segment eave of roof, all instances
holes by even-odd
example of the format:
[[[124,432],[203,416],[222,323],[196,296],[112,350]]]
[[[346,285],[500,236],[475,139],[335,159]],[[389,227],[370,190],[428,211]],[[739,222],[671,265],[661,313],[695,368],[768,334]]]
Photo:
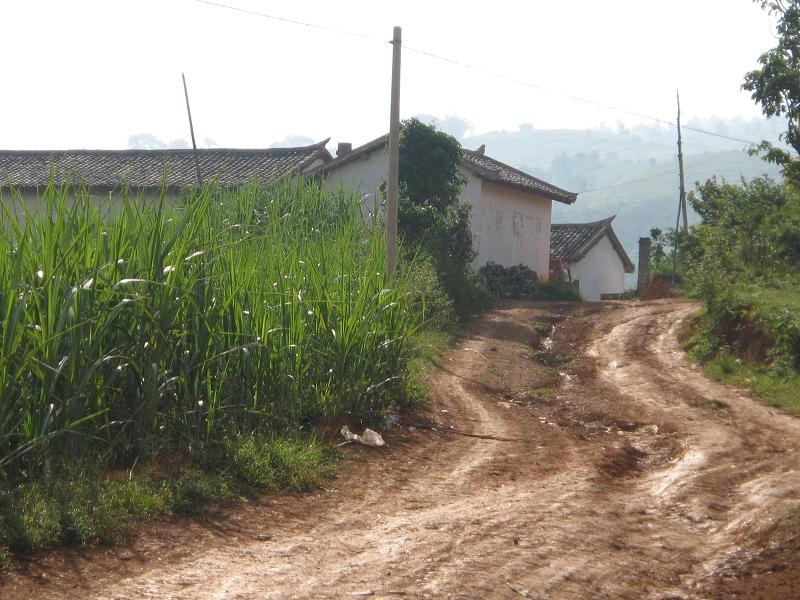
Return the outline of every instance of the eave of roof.
[[[478,150],[464,150],[465,159],[463,166],[482,179],[525,192],[534,194],[567,204],[575,203],[578,195],[548,183],[498,160],[484,154],[485,147],[481,146]]]
[[[578,262],[606,235],[622,261],[626,274],[635,272],[635,266],[628,256],[613,229],[612,223],[616,215],[599,221],[587,223],[564,223],[551,225],[551,257],[569,262]],[[571,229],[586,235],[586,239],[581,241],[579,246],[570,250],[566,255],[554,255],[553,241],[559,236],[554,236],[554,231],[557,235],[560,230],[568,230]]]
[[[388,135],[383,135],[349,151],[344,156],[334,158],[330,161],[311,170],[306,174],[310,175],[327,174],[340,168],[361,158],[366,158],[375,151],[385,148],[388,140]]]

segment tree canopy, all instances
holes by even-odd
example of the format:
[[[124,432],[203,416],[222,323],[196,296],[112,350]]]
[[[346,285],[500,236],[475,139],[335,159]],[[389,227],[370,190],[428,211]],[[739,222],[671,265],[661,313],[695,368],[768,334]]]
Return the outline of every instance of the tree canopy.
[[[463,151],[459,142],[452,136],[439,130],[433,125],[427,125],[415,118],[402,122],[400,137],[400,195],[398,229],[408,250],[413,253],[423,252],[435,265],[441,286],[452,300],[456,312],[463,317],[469,316],[486,302],[485,293],[480,287],[470,264],[475,256],[470,225],[470,205],[459,201],[461,190],[466,180],[460,169],[463,159]]]
[[[787,129],[780,137],[794,150],[794,154],[765,141],[760,144],[759,149],[767,160],[781,166],[787,179],[795,183],[800,183],[800,162],[797,157],[800,152],[800,4],[794,0],[787,2],[780,0],[756,0],[762,7],[778,17],[777,34],[778,42],[777,46],[761,55],[758,60],[762,67],[746,73],[743,89],[751,92],[753,100],[761,105],[763,113],[769,117],[786,117]]]

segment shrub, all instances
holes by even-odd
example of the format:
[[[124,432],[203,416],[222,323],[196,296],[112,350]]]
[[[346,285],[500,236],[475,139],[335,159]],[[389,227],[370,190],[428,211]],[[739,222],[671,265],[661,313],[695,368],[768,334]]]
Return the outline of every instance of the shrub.
[[[553,281],[549,281],[541,286],[536,297],[547,300],[576,301],[582,301],[583,299],[580,293],[574,286],[567,282]]]

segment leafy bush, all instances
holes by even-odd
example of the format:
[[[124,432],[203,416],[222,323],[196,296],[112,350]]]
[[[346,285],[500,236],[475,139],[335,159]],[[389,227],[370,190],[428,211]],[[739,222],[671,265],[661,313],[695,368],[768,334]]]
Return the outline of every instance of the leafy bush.
[[[480,281],[474,274],[471,263],[475,256],[470,225],[470,206],[458,200],[465,180],[459,169],[464,156],[460,145],[455,138],[413,118],[402,122],[400,141],[400,197],[398,228],[408,252],[415,254],[420,252],[429,257],[435,266],[441,287],[452,301],[452,309],[459,318],[466,319],[489,306],[489,298]]]
[[[797,275],[800,264],[800,251],[792,240],[800,239],[800,194],[789,185],[762,178],[734,185],[711,178],[689,197],[693,206],[703,220],[686,234],[671,235],[670,240],[679,244],[678,262],[684,291],[704,301],[705,308],[687,344],[691,356],[707,365],[710,373],[723,379],[734,381],[742,371],[750,373],[760,382],[757,387],[766,394],[783,397],[783,386],[775,385],[773,378],[796,379],[800,366],[800,282]]]
[[[537,297],[543,299],[549,300],[574,301],[582,301],[583,299],[580,293],[574,286],[567,282],[549,281],[540,287]]]

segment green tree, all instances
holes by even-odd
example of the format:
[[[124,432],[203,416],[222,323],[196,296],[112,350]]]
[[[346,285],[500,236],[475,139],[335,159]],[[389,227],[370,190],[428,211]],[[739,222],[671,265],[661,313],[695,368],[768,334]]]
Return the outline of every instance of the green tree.
[[[800,152],[800,4],[795,0],[754,0],[762,7],[778,17],[777,32],[778,42],[777,46],[761,55],[758,59],[761,67],[746,74],[743,89],[750,91],[754,101],[761,105],[763,113],[769,117],[785,117],[787,124],[787,131],[780,136],[794,152],[788,151],[778,147],[767,141],[762,142],[756,150],[768,161],[781,166],[787,179],[796,184],[800,183],[800,161],[797,157]]]
[[[697,193],[689,194],[689,200],[694,210],[702,217],[702,222],[693,228],[688,240],[691,260],[695,263],[713,255],[724,264],[724,269],[726,273],[749,272],[765,274],[795,263],[800,253],[797,243],[800,233],[797,222],[800,217],[800,204],[797,193],[782,183],[763,177],[741,182],[740,186],[712,178],[697,187]]]
[[[400,193],[398,229],[406,248],[413,253],[420,251],[429,256],[435,265],[441,284],[459,316],[467,317],[487,304],[487,296],[472,270],[471,263],[475,256],[470,225],[470,206],[459,201],[461,190],[466,181],[460,169],[463,158],[463,151],[457,139],[412,117],[402,123],[400,137]]]

